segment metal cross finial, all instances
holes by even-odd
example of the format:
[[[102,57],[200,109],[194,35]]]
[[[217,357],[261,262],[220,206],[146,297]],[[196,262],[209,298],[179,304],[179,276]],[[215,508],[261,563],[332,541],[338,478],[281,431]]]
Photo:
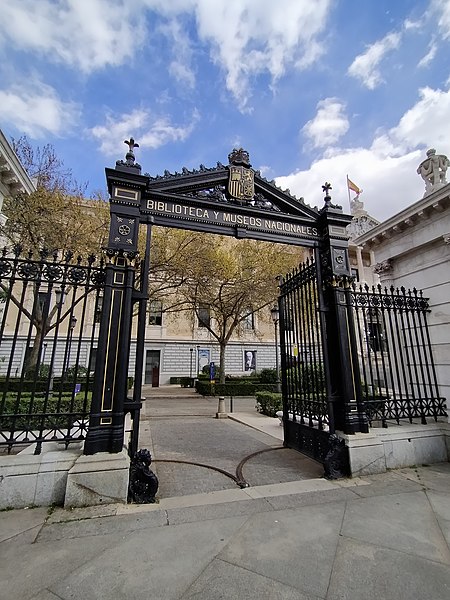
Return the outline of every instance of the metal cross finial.
[[[325,194],[324,200],[325,204],[325,208],[327,208],[332,207],[331,202],[331,198],[330,193],[329,193],[332,188],[331,184],[327,182],[325,182],[325,183],[322,187],[323,191]]]
[[[134,148],[139,147],[139,144],[135,143],[135,141],[133,137],[129,137],[131,138],[128,140],[126,140],[123,142],[129,146],[129,152],[132,153]]]

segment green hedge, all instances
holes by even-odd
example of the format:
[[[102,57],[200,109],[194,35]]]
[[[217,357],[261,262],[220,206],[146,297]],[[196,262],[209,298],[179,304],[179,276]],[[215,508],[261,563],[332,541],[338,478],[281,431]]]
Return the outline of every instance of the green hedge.
[[[4,381],[0,381],[0,392],[26,392],[33,393],[31,392],[43,393],[48,389],[49,383],[48,381],[38,381],[14,379],[10,379],[8,382]],[[81,385],[81,390],[84,390],[86,386],[86,379],[78,379],[75,384],[73,381],[64,381],[63,385],[60,377],[55,377],[53,381],[53,389],[55,393],[60,391],[70,393],[72,392],[76,384],[82,384]],[[88,390],[92,390],[93,383],[93,379],[90,379],[88,385]]]
[[[6,382],[5,379],[0,379],[0,392],[33,392],[41,393],[46,392],[49,386],[49,380],[22,380],[19,378],[13,378]],[[53,389],[54,393],[61,392],[71,393],[74,389],[75,385],[80,384],[83,392],[86,388],[86,383],[88,391],[92,391],[94,380],[92,377],[87,381],[85,377],[78,377],[75,383],[73,379],[65,379],[63,384],[61,377],[54,377],[53,382]],[[132,389],[134,382],[134,377],[127,377],[127,390]]]
[[[263,384],[241,383],[235,382],[222,384],[216,383],[212,385],[208,382],[200,381],[196,381],[196,389],[199,394],[206,396],[255,396],[256,392],[261,391],[276,391],[276,384]]]
[[[257,411],[261,413],[270,417],[276,417],[276,412],[282,410],[282,395],[279,393],[266,392],[264,391],[260,391],[255,394],[257,403],[256,405]]]
[[[90,410],[90,404],[91,400],[90,395],[86,400],[86,407],[84,395],[80,394],[73,398],[69,395],[60,397],[55,394],[53,397],[48,398],[45,404],[45,398],[34,398],[32,410],[32,414],[28,414],[30,410],[30,397],[22,397],[17,408],[15,397],[6,397],[4,411],[1,418],[1,430],[6,431],[23,429],[28,430],[38,429],[42,427],[44,429],[52,429],[55,427],[63,427],[67,426],[69,417],[67,413],[75,414],[79,413],[87,418]]]

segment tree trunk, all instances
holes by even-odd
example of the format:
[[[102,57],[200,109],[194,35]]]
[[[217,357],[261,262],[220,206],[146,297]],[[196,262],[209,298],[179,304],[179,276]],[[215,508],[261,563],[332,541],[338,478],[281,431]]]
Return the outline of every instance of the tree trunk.
[[[37,328],[36,335],[34,339],[33,344],[29,353],[27,353],[27,357],[24,366],[25,378],[34,378],[36,371],[39,367],[40,355],[43,337],[43,331],[41,328]]]
[[[227,344],[225,342],[221,342],[219,346],[219,368],[220,376],[219,383],[224,384],[225,382],[225,353]]]

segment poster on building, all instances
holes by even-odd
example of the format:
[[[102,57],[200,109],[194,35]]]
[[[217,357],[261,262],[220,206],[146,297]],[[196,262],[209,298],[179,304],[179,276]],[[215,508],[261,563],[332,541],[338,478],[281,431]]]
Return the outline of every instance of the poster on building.
[[[198,351],[198,373],[202,373],[205,366],[209,366],[208,367],[209,370],[210,356],[210,350],[208,349],[203,349],[199,348]]]
[[[244,350],[243,354],[244,366],[244,371],[248,372],[256,370],[256,350]]]

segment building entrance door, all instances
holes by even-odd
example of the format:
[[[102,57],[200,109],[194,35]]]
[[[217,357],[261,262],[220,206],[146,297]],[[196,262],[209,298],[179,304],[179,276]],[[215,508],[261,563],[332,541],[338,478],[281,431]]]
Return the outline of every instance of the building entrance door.
[[[152,384],[152,387],[159,387],[160,356],[160,350],[147,350],[146,356],[145,379],[145,384]]]

